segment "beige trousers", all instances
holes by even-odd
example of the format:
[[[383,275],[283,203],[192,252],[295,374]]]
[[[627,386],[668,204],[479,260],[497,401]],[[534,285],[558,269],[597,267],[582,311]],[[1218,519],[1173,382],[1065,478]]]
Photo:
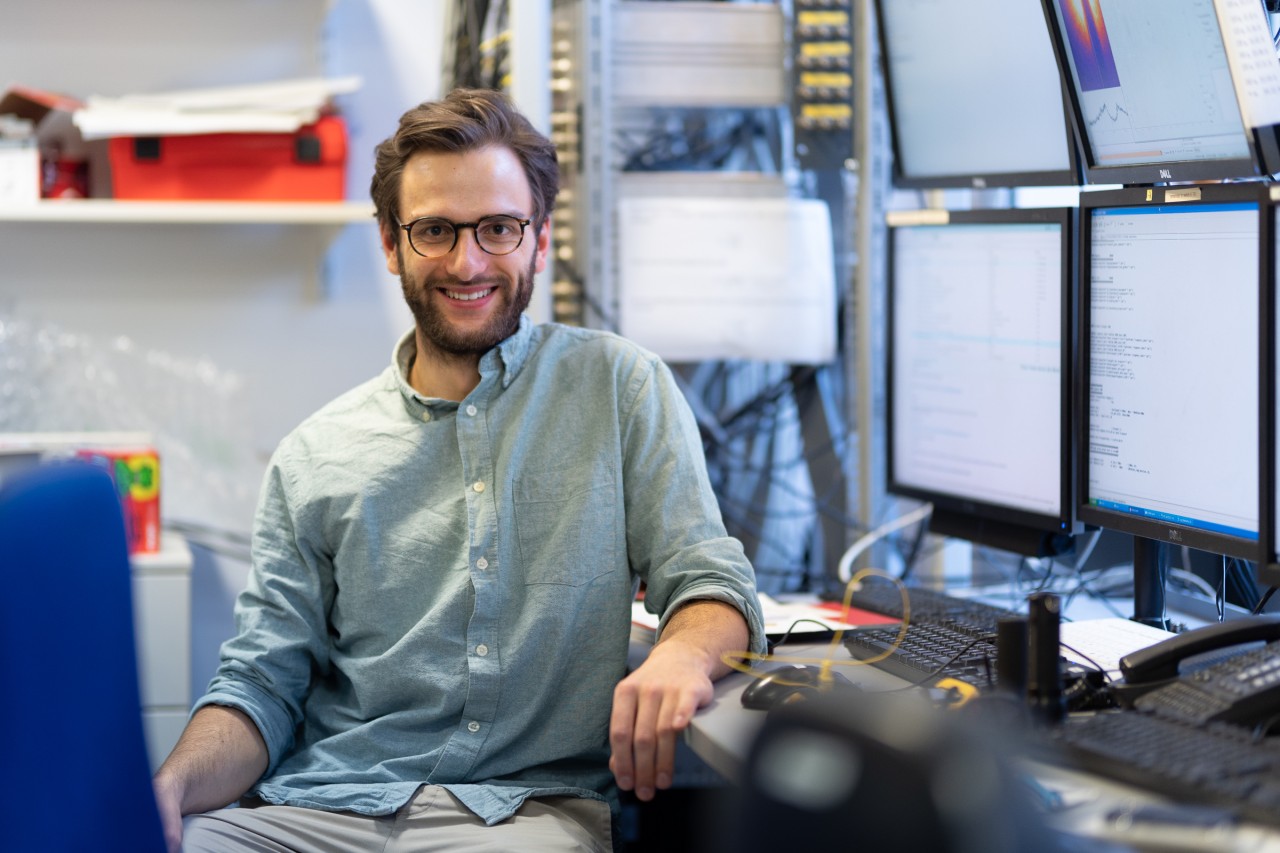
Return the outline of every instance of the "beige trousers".
[[[261,804],[222,809],[185,818],[182,853],[237,853],[241,851],[268,853],[508,853],[515,851],[570,853],[612,853],[609,805],[599,800],[571,797],[550,797],[527,800],[513,818],[489,827],[440,786],[424,786],[394,815],[368,816],[350,812],[328,812],[306,808]]]

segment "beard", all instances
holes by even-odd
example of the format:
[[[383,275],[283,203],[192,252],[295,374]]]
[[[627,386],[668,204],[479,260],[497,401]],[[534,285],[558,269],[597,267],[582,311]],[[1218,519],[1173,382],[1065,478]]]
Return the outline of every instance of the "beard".
[[[437,287],[462,284],[454,279],[440,278],[426,279],[416,285],[404,271],[406,267],[401,254],[400,261],[400,276],[403,295],[422,335],[442,353],[460,356],[481,355],[512,335],[519,327],[520,317],[527,308],[531,300],[536,272],[536,254],[530,261],[528,268],[517,277],[516,286],[509,299],[503,298],[483,328],[473,332],[466,332],[453,326],[433,305],[429,296]],[[481,283],[498,288],[500,297],[505,296],[505,280],[468,281],[469,286]]]

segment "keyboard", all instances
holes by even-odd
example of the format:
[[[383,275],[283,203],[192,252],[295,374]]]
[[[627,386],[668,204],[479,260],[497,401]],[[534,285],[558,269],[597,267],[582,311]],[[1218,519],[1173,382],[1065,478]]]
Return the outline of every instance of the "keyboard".
[[[907,590],[910,607],[910,621],[911,625],[931,623],[950,623],[995,635],[999,619],[1022,615],[1017,612],[971,599],[959,598],[939,591],[909,586]],[[851,606],[898,618],[903,616],[902,596],[898,586],[886,583],[863,582],[860,589],[852,593]]]
[[[913,683],[930,686],[945,678],[952,678],[969,684],[981,691],[996,687],[995,660],[996,650],[994,629],[987,631],[960,623],[947,622],[931,623],[915,622],[913,617],[901,645],[894,649],[901,627],[894,625],[858,629],[845,635],[844,644],[853,658],[863,660],[877,657],[893,650],[888,656],[869,665]]]
[[[1078,768],[1174,799],[1222,807],[1243,818],[1280,828],[1280,745],[1268,739],[1255,739],[1247,729],[1222,722],[1203,726],[1133,711],[1071,716],[1058,726],[1045,731],[1045,742],[1035,756],[1050,763]]]
[[[965,682],[982,691],[996,687],[995,663],[997,623],[1004,618],[1021,615],[1016,612],[975,600],[951,596],[944,592],[908,586],[907,590],[910,609],[907,633],[900,647],[870,665],[911,682],[928,686],[948,678]],[[860,659],[875,658],[892,650],[900,631],[899,626],[878,626],[847,633],[844,643],[853,658]],[[872,582],[852,592],[851,606],[899,618],[903,616],[902,594],[896,585]]]

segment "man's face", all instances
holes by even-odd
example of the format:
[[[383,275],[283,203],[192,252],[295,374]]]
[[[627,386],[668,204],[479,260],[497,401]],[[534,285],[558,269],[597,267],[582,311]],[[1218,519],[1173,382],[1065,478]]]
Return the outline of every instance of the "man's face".
[[[423,258],[411,248],[403,228],[382,241],[389,271],[400,277],[405,298],[426,343],[450,355],[476,355],[484,353],[514,332],[531,297],[534,275],[544,269],[549,241],[549,223],[536,233],[532,222],[525,230],[523,242],[511,255],[490,255],[479,247],[473,228],[459,229],[454,249],[439,258]],[[419,152],[408,160],[402,177],[399,216],[403,224],[425,217],[438,217],[466,224],[497,213],[531,220],[534,208],[528,180],[515,154],[507,148],[494,147],[461,153]]]

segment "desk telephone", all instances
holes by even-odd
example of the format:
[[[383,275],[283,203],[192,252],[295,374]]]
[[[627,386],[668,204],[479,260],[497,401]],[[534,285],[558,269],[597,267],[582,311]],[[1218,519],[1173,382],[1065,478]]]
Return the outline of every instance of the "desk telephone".
[[[1280,720],[1280,615],[1262,615],[1196,628],[1121,658],[1120,669],[1125,681],[1115,688],[1121,704],[1156,715],[1195,724],[1223,722],[1252,726]],[[1261,642],[1266,645],[1239,650],[1234,647]],[[1190,658],[1204,656],[1199,663],[1189,663]],[[1185,672],[1178,670],[1182,663],[1188,662]],[[1210,658],[1212,652],[1223,652]]]

